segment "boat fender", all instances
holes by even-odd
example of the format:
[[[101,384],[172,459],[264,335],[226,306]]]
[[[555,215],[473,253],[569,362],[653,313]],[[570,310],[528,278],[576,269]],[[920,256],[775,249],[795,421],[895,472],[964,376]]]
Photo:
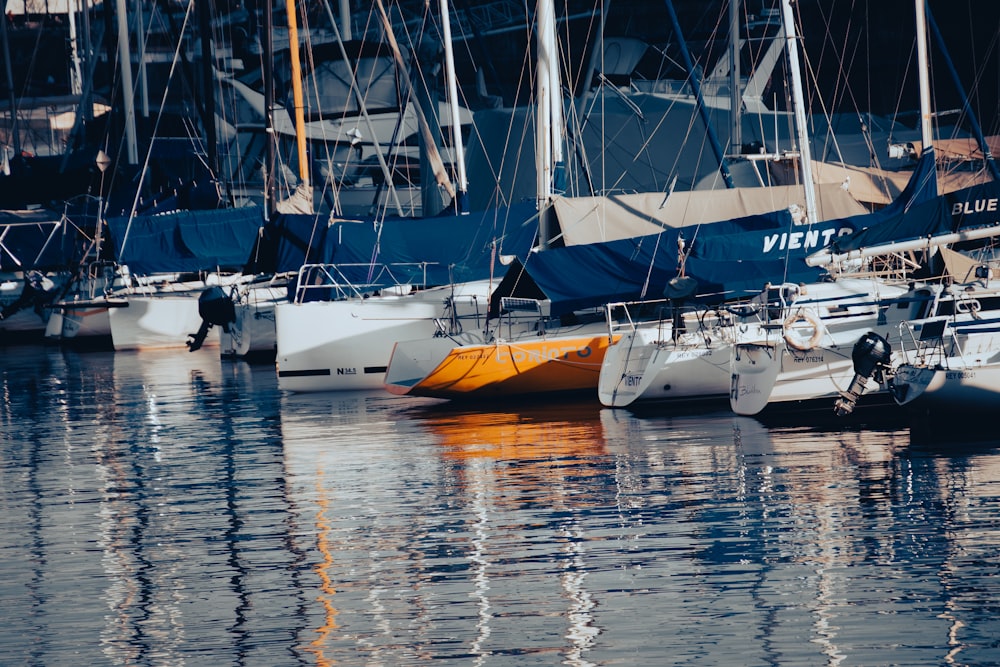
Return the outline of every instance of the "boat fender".
[[[792,348],[801,351],[809,351],[818,345],[824,333],[822,325],[814,315],[807,311],[800,310],[786,319],[783,324],[784,338],[787,345]],[[797,333],[800,328],[798,324],[803,322],[813,329],[812,335],[806,340]]]

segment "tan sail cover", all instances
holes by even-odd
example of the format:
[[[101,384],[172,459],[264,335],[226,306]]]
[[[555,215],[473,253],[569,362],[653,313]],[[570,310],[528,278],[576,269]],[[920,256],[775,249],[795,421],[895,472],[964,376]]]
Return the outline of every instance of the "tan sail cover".
[[[737,188],[728,190],[675,192],[667,196],[662,193],[642,193],[584,197],[558,197],[553,200],[553,205],[565,243],[571,245],[610,241],[637,236],[655,234],[666,228],[680,228],[795,207],[805,211],[804,193],[801,186],[778,186],[762,188]],[[852,216],[869,212],[839,185],[822,185],[817,190],[817,213],[822,220]]]

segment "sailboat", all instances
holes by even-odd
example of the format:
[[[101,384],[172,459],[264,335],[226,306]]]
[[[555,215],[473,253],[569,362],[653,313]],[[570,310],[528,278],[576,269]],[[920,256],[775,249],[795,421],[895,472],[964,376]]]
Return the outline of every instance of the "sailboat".
[[[833,403],[837,416],[849,416],[856,406],[882,405],[890,399],[901,407],[917,440],[946,433],[939,415],[969,419],[965,433],[972,435],[985,415],[1000,406],[1000,373],[1000,341],[996,324],[1000,321],[1000,269],[997,265],[995,243],[1000,234],[1000,181],[944,196],[937,206],[923,206],[893,227],[891,236],[880,230],[868,230],[839,240],[837,244],[809,259],[818,264],[836,265],[919,255],[938,266],[935,277],[912,284],[904,299],[918,305],[913,316],[892,327],[867,330],[857,338],[851,353],[854,377]]]
[[[464,209],[467,180],[462,159],[454,161],[459,173],[452,184],[431,139],[426,117],[421,120],[427,153],[443,194],[451,198],[457,213],[410,218],[342,219],[325,226],[309,246],[318,249],[316,259],[300,266],[290,286],[289,299],[274,306],[278,387],[293,392],[369,389],[380,389],[394,341],[441,332],[454,333],[469,318],[485,319],[490,293],[498,279],[495,267],[501,255],[527,251],[536,230],[525,222],[537,216],[532,204],[517,204],[473,212]],[[446,70],[452,109],[456,103],[453,66],[447,57],[450,41],[446,39]],[[396,48],[391,25],[378,3],[388,41]],[[442,25],[448,26],[447,2],[441,2]],[[462,137],[453,125],[453,141],[457,151]]]
[[[553,337],[546,329],[552,321],[543,300],[514,297],[503,297],[489,308],[489,314],[499,325],[490,332],[487,316],[480,326],[444,336],[436,335],[418,339],[397,338],[385,375],[385,387],[392,393],[439,397],[472,397],[482,392],[492,396],[554,391],[569,391],[590,386],[606,344],[600,319],[584,317],[573,322],[560,321]],[[562,146],[559,131],[562,106],[554,31],[555,13],[551,1],[540,0],[537,5],[537,55],[535,84],[537,115],[535,146],[539,241],[543,245],[549,244],[553,182],[562,166]],[[517,274],[509,269],[505,281]]]
[[[603,304],[627,298],[645,298],[649,285],[671,285],[681,265],[696,269],[702,298],[721,300],[755,292],[770,277],[788,274],[784,259],[790,253],[804,257],[808,248],[816,249],[837,235],[854,230],[859,221],[848,217],[863,210],[847,193],[836,187],[826,189],[819,201],[806,195],[805,207],[801,205],[803,190],[775,188],[723,191],[716,193],[671,193],[662,207],[663,195],[639,195],[581,198],[553,198],[551,210],[560,223],[562,246],[540,249],[523,257],[511,271],[495,295],[494,318],[503,312],[504,299],[522,309],[531,303],[542,316],[510,335],[509,314],[500,317],[497,330],[472,341],[472,333],[446,340],[404,341],[397,343],[386,377],[387,389],[395,393],[450,398],[575,390],[590,391],[597,387],[606,350],[616,345],[621,332],[602,330]],[[807,208],[810,224],[792,227],[792,211]],[[797,268],[800,274],[819,275],[804,265]]]
[[[686,277],[699,283],[700,298],[689,298],[682,305],[661,300],[667,311],[666,316],[638,317],[629,314],[655,305],[649,299],[608,304],[609,331],[621,333],[621,340],[610,348],[603,364],[598,389],[599,400],[608,407],[626,407],[640,402],[683,403],[709,399],[728,400],[731,388],[730,359],[732,345],[751,330],[782,336],[781,324],[790,314],[784,310],[800,298],[842,304],[869,302],[872,290],[879,291],[879,283],[862,279],[849,286],[846,282],[838,286],[823,283],[823,269],[807,264],[807,257],[831,241],[862,229],[891,224],[902,210],[929,197],[927,176],[935,169],[932,155],[923,157],[902,195],[890,206],[879,211],[826,220],[813,224],[760,231],[742,231],[721,235],[715,234],[716,225],[706,225],[682,264]],[[674,319],[678,307],[685,312],[685,320],[675,324]],[[796,319],[791,336],[800,334],[804,325]],[[722,318],[712,315],[721,311],[729,314]],[[616,310],[624,311],[625,316],[614,317]],[[758,261],[769,256],[773,258],[769,263]],[[806,343],[818,332],[807,334]]]
[[[749,416],[788,408],[837,400],[837,413],[850,414],[860,393],[878,393],[887,401],[886,387],[856,371],[855,356],[865,351],[855,345],[870,336],[883,341],[887,347],[898,344],[907,324],[951,313],[960,321],[986,316],[991,300],[986,298],[970,312],[967,290],[944,289],[943,282],[957,280],[955,275],[939,272],[921,278],[920,272],[931,273],[924,265],[906,261],[896,254],[906,249],[924,248],[924,264],[930,259],[934,228],[954,229],[996,224],[996,215],[985,202],[995,200],[996,182],[948,193],[898,209],[883,223],[834,241],[829,248],[806,261],[813,266],[831,266],[831,257],[859,244],[875,243],[864,252],[850,254],[856,262],[863,257],[889,257],[876,266],[894,268],[894,272],[877,275],[870,264],[840,265],[839,276],[823,285],[810,286],[808,291],[818,290],[818,294],[800,302],[784,304],[779,316],[782,326],[753,328],[742,332],[732,351],[730,404],[736,413]],[[926,72],[926,28],[923,0],[915,0],[924,143],[923,154],[933,155],[928,82]],[[854,302],[822,297],[824,290],[834,290],[866,278],[870,285]],[[795,328],[809,333],[804,341],[795,335]],[[936,188],[931,171],[928,182]]]

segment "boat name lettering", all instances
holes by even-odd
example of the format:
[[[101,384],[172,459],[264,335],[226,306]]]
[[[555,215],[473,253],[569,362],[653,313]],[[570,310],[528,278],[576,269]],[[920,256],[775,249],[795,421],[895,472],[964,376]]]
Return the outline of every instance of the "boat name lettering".
[[[748,386],[743,385],[738,387],[739,396],[748,396],[762,393],[760,389],[756,385],[752,385]]]
[[[765,236],[763,246],[764,253],[768,253],[774,250],[782,251],[823,247],[829,244],[835,236],[841,236],[852,233],[853,229],[847,228],[834,229],[830,229],[776,234]]]
[[[676,355],[676,359],[687,359],[698,358],[712,355],[712,349],[700,349],[698,350],[687,350],[679,351]]]
[[[946,379],[953,380],[972,379],[976,377],[976,373],[972,371],[952,371],[946,373]]]
[[[801,356],[795,355],[792,358],[794,363],[800,364],[805,363],[823,363],[825,360],[824,355],[820,354],[818,355],[805,355]]]
[[[643,376],[641,374],[629,374],[624,377],[624,385],[627,387],[635,387],[640,385]]]
[[[591,347],[587,346],[580,348],[573,346],[562,346],[558,347],[535,349],[514,349],[505,354],[498,353],[497,362],[506,362],[512,360],[516,363],[530,362],[539,363],[552,360],[569,358],[571,353],[575,353],[577,357],[584,358],[589,357],[592,353]]]
[[[972,201],[958,202],[953,205],[952,211],[952,215],[969,214],[987,212],[994,212],[998,210],[998,198],[990,198],[986,199],[979,199]]]
[[[346,368],[337,368],[336,373],[338,375],[356,375],[357,373],[356,368],[350,368],[344,367]]]

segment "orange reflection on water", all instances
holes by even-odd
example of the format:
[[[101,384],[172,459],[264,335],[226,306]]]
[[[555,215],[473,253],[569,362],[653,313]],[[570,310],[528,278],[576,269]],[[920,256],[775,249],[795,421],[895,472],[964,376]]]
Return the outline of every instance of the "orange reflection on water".
[[[446,457],[459,460],[485,458],[501,461],[514,460],[525,462],[575,459],[607,455],[597,408],[589,404],[545,405],[537,408],[516,406],[509,409],[493,410],[477,405],[475,409],[439,407],[428,410],[423,423],[437,437]]]
[[[323,652],[323,648],[332,632],[339,628],[335,618],[339,613],[333,603],[333,597],[336,591],[329,573],[334,562],[329,539],[331,530],[331,526],[326,514],[329,507],[329,501],[324,492],[323,471],[319,469],[316,474],[316,489],[317,493],[316,504],[318,508],[316,516],[317,533],[316,548],[324,560],[313,567],[320,580],[320,593],[317,598],[324,610],[324,624],[315,630],[317,636],[306,650],[316,655],[316,664],[325,667],[336,663],[336,660],[327,659]]]
[[[494,509],[537,503],[553,507],[564,507],[572,495],[575,507],[590,503],[579,494],[581,480],[603,474],[608,454],[598,416],[598,408],[589,404],[551,405],[535,408],[525,407],[490,409],[486,407],[432,410],[422,416],[422,424],[437,439],[443,460],[455,463],[454,471],[466,490],[484,486],[500,491],[493,496]]]

